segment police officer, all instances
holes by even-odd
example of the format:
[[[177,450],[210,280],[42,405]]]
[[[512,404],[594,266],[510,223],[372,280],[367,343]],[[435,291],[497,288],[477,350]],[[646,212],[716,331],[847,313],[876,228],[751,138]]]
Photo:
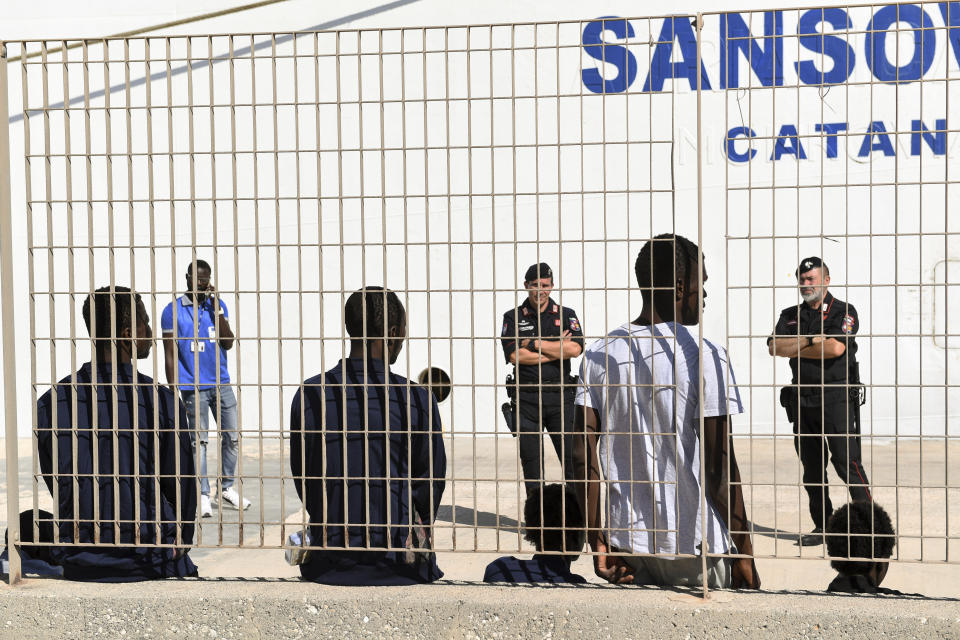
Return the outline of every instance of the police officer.
[[[799,545],[822,545],[824,527],[832,512],[826,477],[827,453],[841,479],[846,482],[853,500],[872,500],[861,458],[859,414],[859,373],[855,357],[857,349],[855,338],[860,323],[853,305],[835,298],[828,291],[830,279],[828,266],[817,256],[802,260],[796,272],[802,303],[782,310],[774,335],[767,340],[770,355],[789,358],[793,376],[791,385],[782,389],[780,401],[793,425],[794,441],[803,469],[803,482],[809,498],[809,508],[815,527],[812,533],[800,537]]]
[[[527,493],[541,486],[543,477],[542,435],[544,430],[548,433],[561,463],[565,479],[570,479],[572,472],[574,399],[577,382],[570,375],[570,359],[579,356],[584,349],[583,332],[575,311],[559,305],[549,296],[554,287],[553,272],[545,262],[529,266],[524,277],[524,286],[529,295],[522,305],[504,313],[501,341],[506,362],[515,366],[513,381],[508,380],[508,390],[514,402],[512,420],[519,443],[519,452]]]

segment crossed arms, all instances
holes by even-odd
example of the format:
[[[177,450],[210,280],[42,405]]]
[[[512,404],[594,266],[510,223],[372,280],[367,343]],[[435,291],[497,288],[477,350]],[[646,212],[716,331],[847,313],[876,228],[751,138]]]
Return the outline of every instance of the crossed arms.
[[[846,343],[835,338],[822,335],[806,336],[802,336],[776,337],[771,337],[768,343],[768,350],[771,356],[778,356],[792,358],[796,357],[819,360],[840,357],[846,352]]]
[[[519,348],[508,354],[508,359],[511,364],[534,365],[546,362],[568,359],[578,357],[584,349],[572,336],[570,330],[564,330],[559,340],[529,339],[520,341]]]

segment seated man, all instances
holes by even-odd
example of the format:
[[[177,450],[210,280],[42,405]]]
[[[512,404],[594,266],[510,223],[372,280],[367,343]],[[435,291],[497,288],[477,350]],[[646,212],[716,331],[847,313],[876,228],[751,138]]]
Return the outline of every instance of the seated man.
[[[82,312],[87,329],[96,344],[92,360],[46,392],[37,403],[37,436],[39,461],[43,478],[54,499],[54,526],[60,531],[51,552],[52,563],[63,567],[63,576],[68,579],[119,582],[197,575],[197,569],[186,553],[193,540],[197,497],[195,471],[186,413],[171,391],[135,370],[131,358],[146,359],[153,343],[148,314],[139,296],[125,287],[103,287],[86,298]]]
[[[588,347],[582,362],[576,416],[574,460],[578,494],[585,507],[589,543],[597,554],[594,559],[596,573],[610,582],[700,587],[705,579],[711,588],[758,588],[760,582],[753,559],[747,517],[730,430],[731,415],[743,412],[727,350],[703,338],[701,353],[699,337],[688,328],[699,323],[700,286],[708,279],[696,245],[682,236],[664,234],[644,244],[634,265],[643,303],[639,316]],[[606,480],[608,506],[600,510],[601,470]],[[706,559],[708,576],[702,576],[704,554],[716,554]],[[704,456],[705,477],[701,476],[701,449]],[[609,515],[604,528],[601,511]],[[618,550],[632,555],[611,555]],[[721,557],[741,553],[741,558]],[[701,410],[704,419],[701,443]]]
[[[895,533],[889,516],[885,510],[875,502],[857,501],[845,505],[833,513],[828,522],[826,541],[828,555],[832,558],[831,566],[838,571],[838,576],[832,581],[827,590],[832,592],[873,593],[901,595],[899,591],[878,587],[886,576],[895,542]],[[847,560],[843,558],[868,558],[874,561]]]
[[[512,556],[501,557],[488,565],[483,578],[484,582],[533,583],[586,583],[585,578],[571,572],[570,564],[577,559],[583,546],[585,537],[583,516],[573,492],[560,484],[552,484],[545,487],[542,492],[536,489],[529,492],[524,507],[524,538],[534,545],[538,553],[529,560],[520,560]],[[544,551],[560,552],[567,555],[544,554]]]
[[[442,576],[430,547],[430,532],[445,486],[446,458],[436,400],[426,389],[390,371],[389,366],[396,362],[406,335],[406,313],[396,294],[380,287],[369,287],[351,294],[345,306],[345,327],[351,338],[350,354],[330,370],[305,381],[293,400],[291,409],[290,464],[296,490],[309,516],[309,539],[316,548],[300,566],[303,579],[328,584],[371,585],[401,585],[435,581]]]

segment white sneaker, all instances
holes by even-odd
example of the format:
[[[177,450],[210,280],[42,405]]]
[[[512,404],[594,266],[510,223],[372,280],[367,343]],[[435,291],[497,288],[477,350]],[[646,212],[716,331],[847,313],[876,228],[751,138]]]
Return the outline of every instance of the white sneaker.
[[[245,510],[250,507],[251,502],[245,498],[241,498],[233,486],[226,489],[220,492],[221,503],[226,506],[239,510]]]
[[[208,495],[200,495],[200,513],[201,517],[205,518],[212,517],[212,513],[211,500]]]

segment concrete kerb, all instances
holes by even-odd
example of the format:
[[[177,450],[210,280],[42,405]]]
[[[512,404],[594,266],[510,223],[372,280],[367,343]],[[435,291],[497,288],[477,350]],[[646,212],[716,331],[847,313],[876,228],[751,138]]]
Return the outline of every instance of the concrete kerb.
[[[28,579],[20,588],[0,588],[0,638],[89,638],[93,637],[200,638],[296,638],[390,637],[401,638],[531,638],[560,637],[617,638],[799,638],[874,638],[886,635],[905,638],[948,638],[960,636],[960,600],[811,594],[800,592],[717,592],[706,602],[690,592],[596,585],[581,587],[501,587],[471,583],[448,583],[410,587],[330,587],[289,580],[190,580],[120,585],[73,584],[59,581]]]

